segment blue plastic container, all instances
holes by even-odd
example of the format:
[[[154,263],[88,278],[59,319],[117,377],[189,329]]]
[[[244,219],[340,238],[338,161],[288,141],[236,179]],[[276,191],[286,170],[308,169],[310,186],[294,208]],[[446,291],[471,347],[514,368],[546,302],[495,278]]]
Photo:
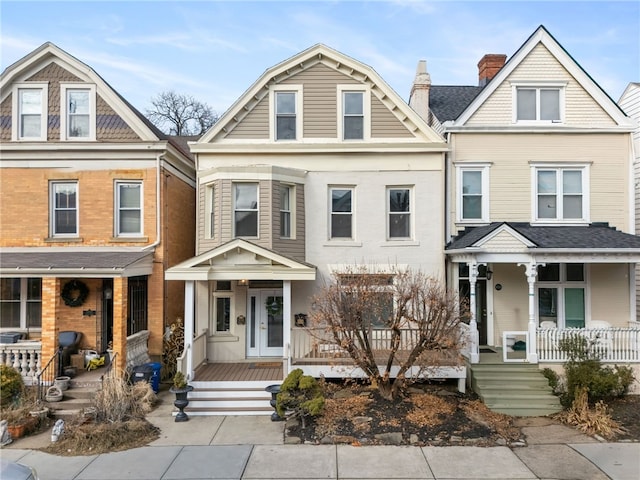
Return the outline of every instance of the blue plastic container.
[[[152,368],[153,372],[150,381],[152,388],[155,393],[159,392],[160,383],[161,371],[162,364],[157,362],[153,362],[151,363],[143,364]]]

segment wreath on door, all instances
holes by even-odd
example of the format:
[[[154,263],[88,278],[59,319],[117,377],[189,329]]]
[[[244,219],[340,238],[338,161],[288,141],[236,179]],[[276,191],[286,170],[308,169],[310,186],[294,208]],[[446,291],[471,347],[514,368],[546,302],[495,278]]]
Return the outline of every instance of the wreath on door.
[[[278,314],[282,311],[283,302],[282,297],[278,297],[268,296],[265,305],[268,313],[274,316]]]
[[[77,280],[71,280],[64,285],[61,293],[61,297],[65,304],[66,305],[72,307],[77,307],[83,305],[89,294],[89,289],[84,282]]]

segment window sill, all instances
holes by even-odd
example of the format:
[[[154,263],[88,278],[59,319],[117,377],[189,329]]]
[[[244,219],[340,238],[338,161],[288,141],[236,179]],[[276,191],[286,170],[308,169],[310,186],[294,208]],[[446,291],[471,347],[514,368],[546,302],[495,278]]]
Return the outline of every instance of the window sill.
[[[564,220],[560,219],[558,220],[547,219],[543,220],[535,220],[531,222],[532,225],[541,226],[588,226],[591,224],[587,221],[583,220]]]
[[[80,243],[84,241],[82,237],[48,237],[43,240],[48,243]]]
[[[362,242],[351,240],[330,240],[328,241],[323,243],[323,246],[330,247],[360,247],[362,246]]]
[[[146,243],[149,241],[148,237],[112,237],[111,236],[110,241],[116,243],[133,243],[131,242],[140,243]]]
[[[396,247],[415,246],[419,246],[420,242],[412,239],[409,239],[405,240],[388,240],[385,242],[380,244],[381,247]]]

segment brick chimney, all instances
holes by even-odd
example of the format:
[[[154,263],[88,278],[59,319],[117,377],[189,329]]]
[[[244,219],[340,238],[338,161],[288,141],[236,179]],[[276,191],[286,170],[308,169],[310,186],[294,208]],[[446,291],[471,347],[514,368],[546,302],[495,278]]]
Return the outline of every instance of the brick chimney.
[[[503,54],[485,54],[478,64],[479,76],[479,86],[485,86],[499,71],[504,66],[507,57]]]
[[[409,100],[409,106],[428,123],[429,121],[429,95],[431,84],[430,76],[427,70],[426,60],[420,60],[417,66],[416,75],[411,90]]]

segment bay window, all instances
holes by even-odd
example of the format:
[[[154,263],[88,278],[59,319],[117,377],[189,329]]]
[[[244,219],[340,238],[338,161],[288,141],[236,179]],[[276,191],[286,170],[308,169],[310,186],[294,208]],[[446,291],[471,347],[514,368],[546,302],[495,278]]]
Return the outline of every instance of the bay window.
[[[233,185],[234,213],[234,237],[258,237],[258,183],[236,183]]]

